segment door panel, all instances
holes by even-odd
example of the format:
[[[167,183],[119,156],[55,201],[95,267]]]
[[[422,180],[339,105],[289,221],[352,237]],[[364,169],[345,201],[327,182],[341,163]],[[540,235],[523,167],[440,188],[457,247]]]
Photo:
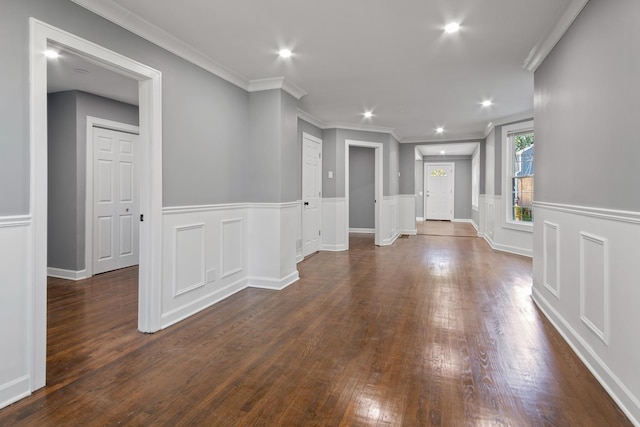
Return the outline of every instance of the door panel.
[[[321,147],[321,143],[311,139],[304,137],[303,142],[303,214],[302,247],[303,257],[320,250],[321,241],[320,237],[321,223],[320,211],[322,170]]]
[[[137,165],[136,164],[137,135],[99,128],[94,128],[94,234],[94,248],[93,273],[96,274],[138,264],[138,234],[139,224],[137,220],[139,214]]]
[[[425,219],[440,220],[453,220],[454,192],[454,169],[452,164],[427,164],[425,171],[425,194],[426,206]]]

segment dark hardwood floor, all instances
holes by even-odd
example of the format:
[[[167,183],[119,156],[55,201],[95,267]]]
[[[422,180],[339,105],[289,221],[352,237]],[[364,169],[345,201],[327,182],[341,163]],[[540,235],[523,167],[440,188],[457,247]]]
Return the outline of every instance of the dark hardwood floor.
[[[302,279],[281,292],[249,288],[182,322],[156,334],[146,335],[136,332],[136,267],[108,273],[80,283],[54,279],[49,282],[48,387],[0,411],[0,426],[94,425],[347,426],[365,425],[446,426],[506,425],[511,426],[610,426],[631,424],[539,311],[530,299],[531,259],[493,251],[479,238],[419,236],[399,240],[391,247],[374,247],[371,235],[352,235],[350,252],[315,254],[298,265]]]

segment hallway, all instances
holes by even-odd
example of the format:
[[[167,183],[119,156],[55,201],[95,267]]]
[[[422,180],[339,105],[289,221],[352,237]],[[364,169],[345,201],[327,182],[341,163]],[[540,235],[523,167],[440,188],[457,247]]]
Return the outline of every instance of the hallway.
[[[298,264],[301,280],[282,291],[247,289],[182,322],[156,334],[146,335],[136,332],[137,288],[135,267],[104,274],[80,283],[54,279],[49,282],[48,387],[0,411],[0,425],[287,425],[418,425],[569,425],[594,426],[631,424],[531,301],[531,259],[491,250],[482,238],[418,236],[398,240],[392,247],[374,247],[371,235],[352,235],[349,252],[321,252]]]

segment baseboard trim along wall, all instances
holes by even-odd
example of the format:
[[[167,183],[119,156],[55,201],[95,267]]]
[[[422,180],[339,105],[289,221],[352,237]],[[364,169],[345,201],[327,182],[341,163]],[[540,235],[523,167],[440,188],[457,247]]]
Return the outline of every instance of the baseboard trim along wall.
[[[47,269],[47,276],[52,277],[70,280],[77,281],[82,280],[88,278],[87,273],[85,269],[79,271],[75,271],[57,268],[49,267]]]
[[[640,324],[640,312],[637,308],[640,293],[636,285],[638,256],[640,249],[640,212],[617,211],[598,208],[534,201],[533,278],[532,299],[619,406],[635,425],[640,425],[640,385],[637,368],[640,345],[634,325]]]
[[[349,228],[349,232],[351,233],[370,234],[375,234],[375,228]]]

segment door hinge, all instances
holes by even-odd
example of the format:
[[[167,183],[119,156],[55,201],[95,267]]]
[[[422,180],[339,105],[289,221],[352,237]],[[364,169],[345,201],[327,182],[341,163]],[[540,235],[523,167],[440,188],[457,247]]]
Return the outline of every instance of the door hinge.
[[[142,214],[140,214],[140,222],[143,222],[144,220],[144,215]]]

